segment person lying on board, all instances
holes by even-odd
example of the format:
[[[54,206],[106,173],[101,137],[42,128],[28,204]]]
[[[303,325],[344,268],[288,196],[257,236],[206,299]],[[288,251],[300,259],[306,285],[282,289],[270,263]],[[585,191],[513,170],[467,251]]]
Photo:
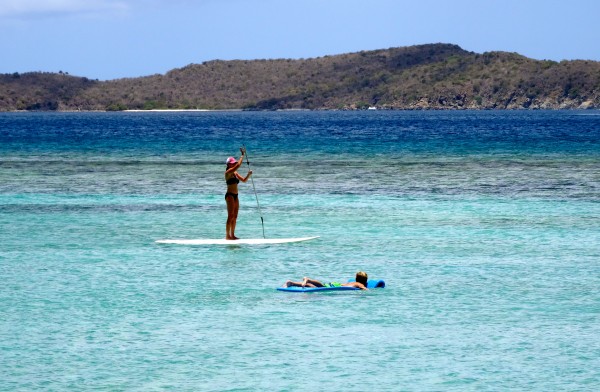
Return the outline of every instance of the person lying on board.
[[[358,288],[362,290],[368,290],[367,287],[368,276],[366,272],[360,271],[356,273],[355,282],[351,282],[345,283],[334,282],[324,283],[320,281],[306,277],[303,278],[302,282],[295,282],[290,280],[286,281],[282,287],[289,287],[293,286],[298,287],[309,287],[313,288],[324,287],[342,287],[340,286],[354,287]]]

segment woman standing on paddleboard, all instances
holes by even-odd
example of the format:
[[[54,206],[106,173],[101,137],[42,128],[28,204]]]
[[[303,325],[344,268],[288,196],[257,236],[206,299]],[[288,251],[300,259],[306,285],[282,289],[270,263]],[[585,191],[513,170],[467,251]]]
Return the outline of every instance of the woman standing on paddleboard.
[[[238,239],[235,235],[235,228],[239,209],[238,190],[238,183],[241,181],[245,183],[253,173],[250,169],[245,177],[242,177],[237,171],[242,164],[244,158],[245,152],[244,148],[240,148],[241,156],[237,162],[233,157],[227,158],[226,162],[227,168],[225,174],[225,178],[227,186],[227,191],[225,195],[225,199],[227,206],[228,215],[226,225],[226,240],[234,240]]]

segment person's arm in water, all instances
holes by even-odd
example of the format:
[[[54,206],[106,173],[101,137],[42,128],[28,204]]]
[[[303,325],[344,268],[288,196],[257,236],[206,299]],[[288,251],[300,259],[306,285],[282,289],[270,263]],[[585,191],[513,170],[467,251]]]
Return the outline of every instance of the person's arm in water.
[[[341,286],[346,286],[358,288],[362,290],[367,290],[369,289],[362,284],[363,283],[355,282],[347,282],[349,283],[345,283]]]

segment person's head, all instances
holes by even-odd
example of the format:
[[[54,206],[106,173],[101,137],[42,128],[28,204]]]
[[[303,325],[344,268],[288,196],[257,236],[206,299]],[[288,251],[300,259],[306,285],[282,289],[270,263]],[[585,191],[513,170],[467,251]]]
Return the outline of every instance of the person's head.
[[[231,166],[236,164],[237,162],[235,158],[233,157],[228,157],[226,161],[226,164],[228,168]]]
[[[356,273],[356,279],[355,277],[356,282],[363,284],[366,288],[368,280],[368,276],[366,272],[362,271],[360,271]]]

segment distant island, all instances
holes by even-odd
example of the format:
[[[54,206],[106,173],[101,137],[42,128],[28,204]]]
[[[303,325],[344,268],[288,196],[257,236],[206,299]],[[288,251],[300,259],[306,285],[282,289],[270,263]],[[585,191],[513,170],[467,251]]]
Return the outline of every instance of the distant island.
[[[0,111],[104,111],[168,109],[173,110],[295,110],[427,109],[600,109],[600,62],[580,60],[564,61],[534,60],[515,53],[499,52],[473,53],[451,44],[428,44],[337,55],[308,59],[294,59],[212,61],[185,66],[160,75],[102,81],[73,76],[63,72],[54,73],[38,72],[0,74]]]

